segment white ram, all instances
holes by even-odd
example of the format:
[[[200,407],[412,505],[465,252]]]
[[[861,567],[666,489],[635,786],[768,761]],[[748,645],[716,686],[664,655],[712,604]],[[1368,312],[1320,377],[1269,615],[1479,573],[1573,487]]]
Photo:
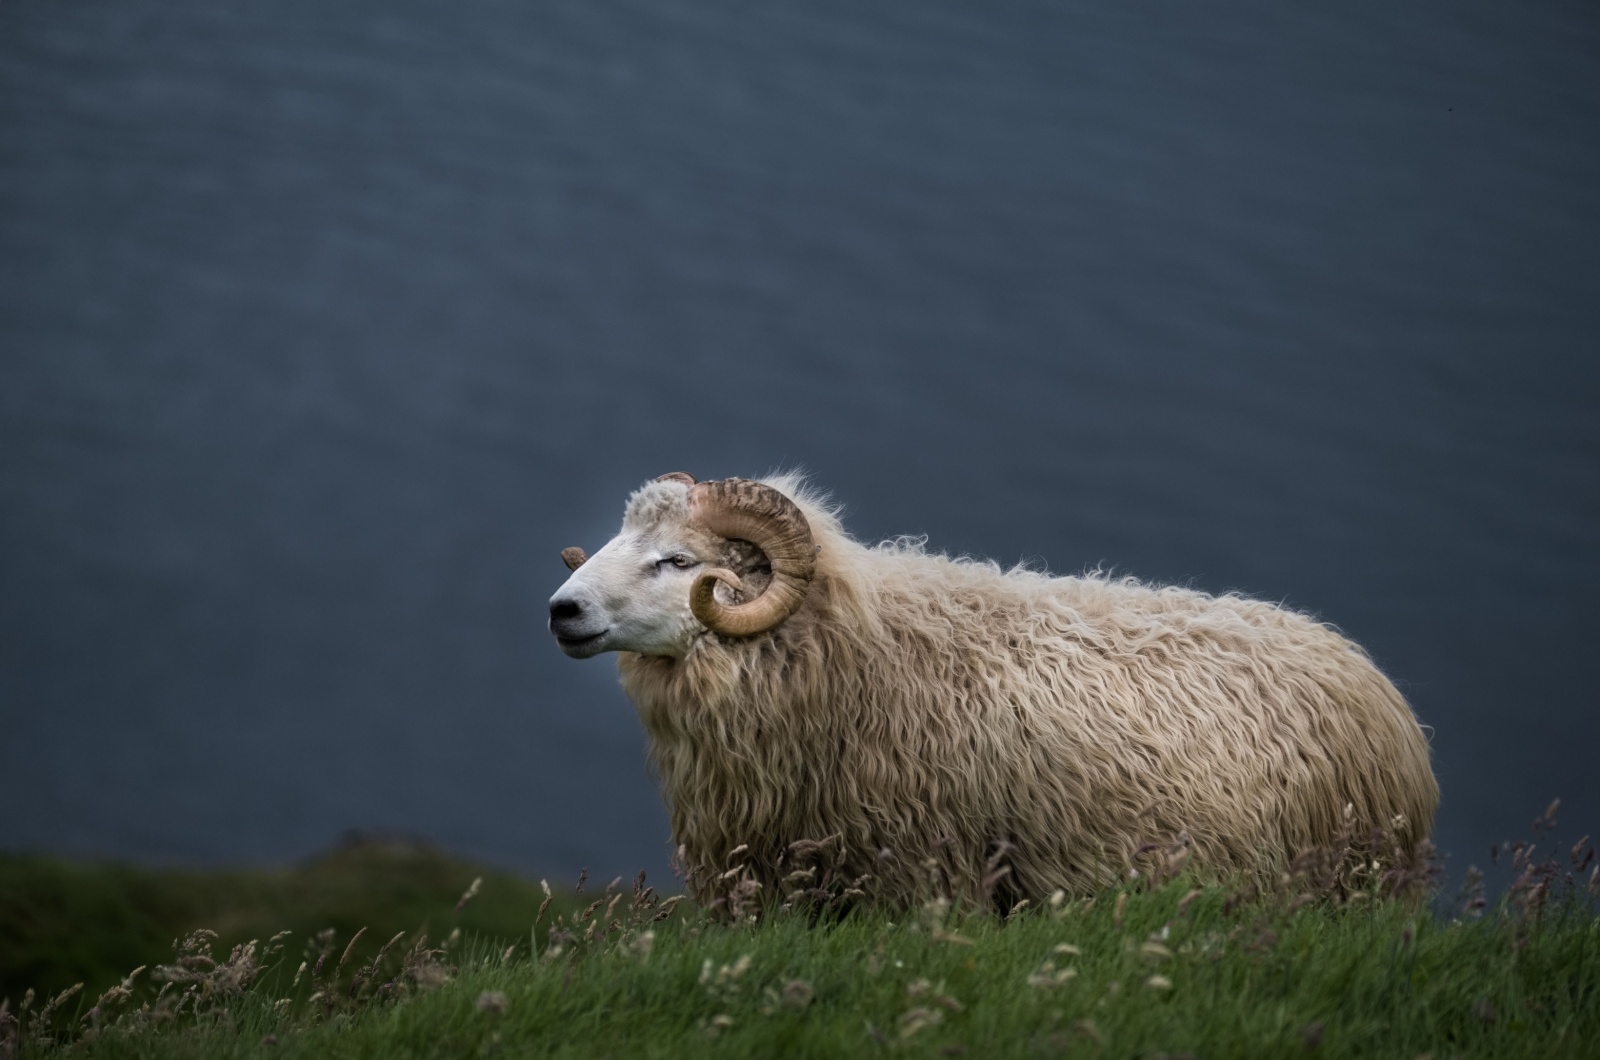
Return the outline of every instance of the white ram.
[[[550,629],[573,658],[618,650],[622,684],[639,711],[691,887],[703,896],[733,856],[769,894],[781,893],[791,843],[833,838],[846,875],[867,877],[872,899],[904,906],[926,891],[933,866],[957,895],[1004,905],[1062,890],[1086,893],[1129,870],[1142,844],[1181,839],[1201,873],[1276,872],[1299,853],[1380,828],[1408,852],[1425,840],[1438,799],[1426,741],[1407,703],[1362,650],[1325,624],[1270,603],[1093,575],[1062,577],[933,554],[899,540],[870,548],[847,537],[833,512],[793,477],[705,482],[677,472],[645,485],[629,499],[621,532],[591,558],[572,548],[563,554],[573,574],[551,600]],[[993,871],[997,850],[1009,872],[996,889]]]

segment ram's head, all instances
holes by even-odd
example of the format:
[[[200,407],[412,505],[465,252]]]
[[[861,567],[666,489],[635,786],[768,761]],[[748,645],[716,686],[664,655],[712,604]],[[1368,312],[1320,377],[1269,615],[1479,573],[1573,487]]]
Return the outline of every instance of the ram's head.
[[[550,600],[550,628],[565,654],[581,659],[614,649],[682,658],[696,637],[708,630],[724,637],[752,637],[777,627],[801,606],[813,576],[817,549],[805,516],[786,495],[765,484],[739,478],[700,483],[687,473],[673,472],[640,489],[630,500],[620,533],[591,557],[575,546],[561,554],[572,575]]]

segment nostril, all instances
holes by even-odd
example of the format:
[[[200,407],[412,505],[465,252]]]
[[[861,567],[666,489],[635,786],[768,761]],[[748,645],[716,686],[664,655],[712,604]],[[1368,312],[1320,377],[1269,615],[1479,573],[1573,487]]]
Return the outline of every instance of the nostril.
[[[552,620],[556,621],[577,618],[581,613],[581,605],[575,601],[565,600],[553,601],[550,606],[550,615]]]

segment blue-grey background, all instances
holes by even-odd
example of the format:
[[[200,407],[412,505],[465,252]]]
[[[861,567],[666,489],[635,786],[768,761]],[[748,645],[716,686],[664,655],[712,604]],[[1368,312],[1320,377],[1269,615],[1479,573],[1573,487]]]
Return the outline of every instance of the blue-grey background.
[[[9,0],[0,7],[0,847],[183,863],[272,863],[309,854],[348,828],[397,830],[503,865],[558,877],[664,868],[668,838],[637,725],[608,660],[567,661],[543,629],[563,545],[603,543],[635,484],[670,469],[716,478],[802,464],[843,503],[859,537],[925,532],[937,548],[1254,593],[1319,613],[1367,645],[1430,726],[1444,798],[1437,835],[1458,871],[1561,795],[1572,832],[1600,830],[1595,674],[1600,623],[1600,12],[1590,0],[1365,2],[825,3],[346,0]]]

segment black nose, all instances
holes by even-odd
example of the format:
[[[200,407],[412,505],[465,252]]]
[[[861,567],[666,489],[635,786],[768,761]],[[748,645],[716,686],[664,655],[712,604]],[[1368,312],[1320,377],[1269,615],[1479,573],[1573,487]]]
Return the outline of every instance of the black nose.
[[[569,600],[559,600],[551,602],[550,609],[550,614],[552,622],[576,619],[581,615],[582,607],[578,602]]]

